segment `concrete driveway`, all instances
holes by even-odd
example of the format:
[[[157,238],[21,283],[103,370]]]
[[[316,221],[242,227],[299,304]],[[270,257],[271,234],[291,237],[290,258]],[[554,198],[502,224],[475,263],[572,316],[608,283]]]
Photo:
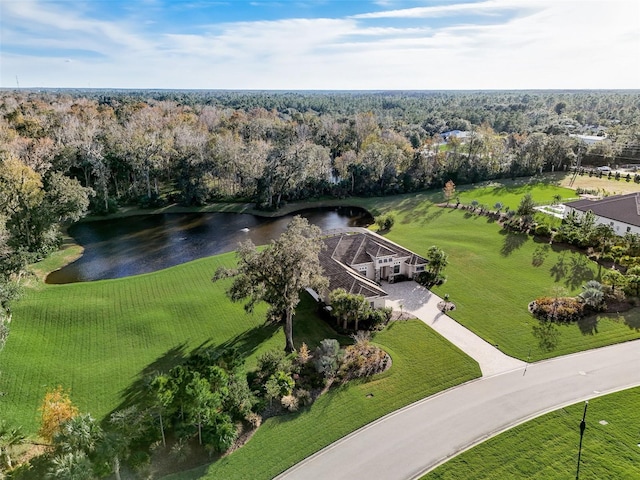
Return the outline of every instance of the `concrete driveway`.
[[[406,281],[393,284],[384,284],[383,287],[389,295],[386,304],[399,311],[402,304],[402,310],[410,313],[424,322],[479,363],[483,376],[488,376],[524,368],[526,363],[508,356],[440,311],[436,306],[442,299],[426,288],[412,281]]]

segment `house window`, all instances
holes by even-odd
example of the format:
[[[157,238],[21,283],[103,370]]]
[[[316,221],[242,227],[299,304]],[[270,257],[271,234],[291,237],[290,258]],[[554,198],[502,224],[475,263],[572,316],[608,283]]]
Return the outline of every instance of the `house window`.
[[[424,265],[421,265],[416,267],[416,272],[420,272],[424,271]]]
[[[400,273],[400,265],[394,265],[393,273],[396,274]]]
[[[626,232],[630,232],[631,231],[631,227],[629,226],[627,226],[626,231]]]
[[[610,222],[610,226],[614,227],[612,226],[614,226],[614,222]]]

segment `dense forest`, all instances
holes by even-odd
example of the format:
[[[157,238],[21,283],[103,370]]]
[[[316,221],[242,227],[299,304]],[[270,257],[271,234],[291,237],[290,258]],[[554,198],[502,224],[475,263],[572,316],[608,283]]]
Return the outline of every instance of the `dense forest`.
[[[88,207],[95,213],[113,212],[120,205],[158,206],[169,203],[200,205],[219,199],[254,202],[259,208],[276,209],[285,202],[321,196],[384,195],[442,186],[449,179],[461,184],[502,177],[526,176],[540,171],[565,170],[577,164],[628,163],[640,158],[640,91],[516,92],[282,92],[62,90],[54,91],[0,91],[0,224],[8,246],[42,254],[55,247],[59,223],[77,219]],[[598,136],[602,140],[588,145],[578,135]],[[453,130],[463,131],[459,136],[442,134]]]

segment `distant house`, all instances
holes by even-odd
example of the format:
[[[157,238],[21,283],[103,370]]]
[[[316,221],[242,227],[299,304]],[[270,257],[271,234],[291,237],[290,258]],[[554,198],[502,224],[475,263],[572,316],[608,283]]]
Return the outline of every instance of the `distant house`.
[[[585,135],[575,134],[571,134],[568,136],[580,139],[588,145],[591,145],[597,143],[606,139],[606,137],[604,136]]]
[[[565,217],[572,212],[581,215],[591,210],[596,216],[596,223],[610,225],[616,234],[621,236],[628,232],[633,233],[640,234],[640,193],[632,193],[625,195],[612,196],[597,200],[583,199],[565,204]]]
[[[326,237],[324,241],[327,247],[320,255],[319,260],[329,281],[329,292],[340,287],[350,293],[363,295],[374,308],[383,307],[385,303],[384,299],[387,295],[382,286],[381,281],[392,282],[400,277],[413,279],[416,275],[424,270],[427,263],[426,259],[372,232],[364,231],[358,233],[342,233]]]
[[[452,131],[445,132],[440,134],[444,141],[448,141],[451,137],[455,137],[461,140],[465,139],[470,135],[470,131],[450,130]]]

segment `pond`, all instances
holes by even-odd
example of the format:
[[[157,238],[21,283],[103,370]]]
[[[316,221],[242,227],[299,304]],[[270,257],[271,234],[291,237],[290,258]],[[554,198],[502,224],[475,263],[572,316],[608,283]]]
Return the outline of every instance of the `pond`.
[[[341,208],[309,209],[278,218],[259,217],[247,214],[218,213],[162,214],[130,217],[104,221],[78,223],[71,227],[70,232],[78,244],[84,246],[84,254],[78,260],[51,274],[46,279],[47,283],[58,284],[118,278],[160,270],[196,259],[235,250],[239,242],[249,239],[256,245],[267,244],[282,233],[295,214],[299,214],[324,230],[339,228],[370,225],[374,220],[366,210],[358,208],[340,207]]]

